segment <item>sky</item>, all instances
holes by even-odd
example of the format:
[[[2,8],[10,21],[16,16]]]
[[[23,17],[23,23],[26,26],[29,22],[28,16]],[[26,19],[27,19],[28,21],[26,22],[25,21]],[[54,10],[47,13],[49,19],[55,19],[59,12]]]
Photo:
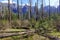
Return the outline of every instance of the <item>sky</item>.
[[[50,0],[50,5],[56,7],[59,5],[59,0]],[[27,0],[22,0],[24,6],[25,4],[29,5],[29,1]],[[45,6],[49,5],[49,0],[44,0],[44,6]],[[0,0],[0,2],[7,3],[8,3],[8,0]],[[34,6],[36,1],[37,0],[32,0],[32,6]],[[43,0],[39,0],[38,3],[39,3],[38,6],[42,5],[41,4],[41,1]],[[17,3],[17,0],[13,0],[13,3]],[[22,1],[20,0],[19,0],[19,4],[22,4],[20,2]],[[10,3],[12,3],[12,0],[10,0]]]

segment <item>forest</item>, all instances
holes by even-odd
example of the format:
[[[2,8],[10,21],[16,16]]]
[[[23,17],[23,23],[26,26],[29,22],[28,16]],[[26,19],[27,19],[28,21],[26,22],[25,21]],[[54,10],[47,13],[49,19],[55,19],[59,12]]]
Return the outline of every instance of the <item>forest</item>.
[[[11,1],[12,0],[7,0],[7,2],[5,3],[2,2],[4,1],[0,2],[0,40],[60,40],[60,0],[58,1],[59,5],[58,4],[57,8],[53,6],[51,6],[51,0],[46,1],[46,0],[36,0],[35,4],[33,0],[27,0],[28,2],[28,4],[23,5],[24,1],[23,3],[23,0],[16,0],[16,5],[15,2]],[[50,5],[46,6],[45,5],[45,1]],[[34,7],[33,5],[34,3]],[[52,1],[53,3],[53,0]]]

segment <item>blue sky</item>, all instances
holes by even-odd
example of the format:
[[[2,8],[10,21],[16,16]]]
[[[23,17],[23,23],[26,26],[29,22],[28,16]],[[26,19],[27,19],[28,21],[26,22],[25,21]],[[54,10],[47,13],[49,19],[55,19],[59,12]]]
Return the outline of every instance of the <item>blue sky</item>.
[[[53,6],[57,7],[59,4],[59,0],[50,0],[50,5],[52,6]],[[44,0],[44,6],[45,6],[49,5],[49,0]],[[22,0],[24,6],[24,4],[30,5],[27,3],[29,3],[28,0]],[[32,0],[32,6],[34,6],[36,1],[37,0]],[[39,7],[41,5],[41,1],[43,0],[39,0]],[[7,0],[0,0],[1,3],[2,1],[5,2],[3,1],[7,2]],[[16,3],[17,0],[13,0],[14,3]],[[21,1],[19,0],[19,4]],[[12,3],[12,0],[10,0],[11,1]]]

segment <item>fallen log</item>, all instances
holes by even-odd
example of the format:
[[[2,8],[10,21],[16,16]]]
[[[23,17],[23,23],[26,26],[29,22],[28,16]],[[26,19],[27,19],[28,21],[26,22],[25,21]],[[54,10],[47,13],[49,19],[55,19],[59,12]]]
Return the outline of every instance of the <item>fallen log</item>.
[[[51,40],[60,40],[60,38],[52,36],[53,35],[48,35],[44,34],[46,35],[40,34],[41,36],[49,38]]]
[[[38,31],[37,32],[38,29],[34,32],[41,36],[48,38],[51,40],[60,40],[60,38],[54,36],[44,33],[37,33]]]
[[[26,34],[25,32],[20,32],[22,33],[4,33],[0,34],[0,38],[4,38],[14,36]]]
[[[26,31],[24,32],[13,33],[0,33],[0,38],[12,37],[13,36],[23,35],[28,34],[26,35],[30,35],[35,32],[33,31]],[[30,34],[29,34],[29,33],[30,33]]]

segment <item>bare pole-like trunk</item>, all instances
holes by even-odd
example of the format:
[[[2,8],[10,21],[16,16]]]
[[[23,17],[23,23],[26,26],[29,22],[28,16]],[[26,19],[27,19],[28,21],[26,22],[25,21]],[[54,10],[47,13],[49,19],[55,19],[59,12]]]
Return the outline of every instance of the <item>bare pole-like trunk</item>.
[[[36,19],[37,17],[36,12],[37,4],[35,2],[35,9],[34,7],[35,13],[35,20],[38,20]]]
[[[60,0],[59,1],[59,6],[60,4]]]
[[[57,15],[59,15],[59,10],[60,8],[59,9],[58,7],[56,11]],[[60,0],[59,1],[59,7],[60,5]]]
[[[43,7],[43,0],[42,1],[42,6],[41,4],[42,8],[42,14],[41,15],[43,21],[43,12],[44,14]]]
[[[0,10],[1,11],[0,14],[0,19],[1,21],[1,16],[2,10]],[[0,1],[0,7],[2,5]]]
[[[2,8],[1,18],[1,20],[4,12],[4,7],[2,3],[1,2]]]
[[[10,7],[10,0],[8,0],[8,14],[9,26],[8,28],[11,28],[11,13],[10,10],[11,12]]]
[[[37,15],[38,13],[38,0],[37,1]]]
[[[30,3],[29,10],[29,21],[31,18],[31,1],[33,0],[29,0],[29,5]]]
[[[36,11],[37,20],[36,21],[39,19],[38,8],[38,0],[37,0],[37,4]]]
[[[10,6],[10,0],[8,0],[8,10],[9,16],[8,19],[10,23],[11,21],[11,17]]]
[[[60,11],[60,0],[59,1],[59,11]],[[60,12],[58,12],[59,13],[58,16],[60,13]]]
[[[37,22],[39,16],[38,11],[38,0],[37,1],[35,4],[35,14],[36,12],[35,17],[37,18],[35,18]]]
[[[50,11],[50,0],[49,1],[49,21],[51,16]]]
[[[22,0],[21,1],[21,12],[20,10],[21,14],[21,18],[23,21],[23,17],[22,8]]]
[[[18,19],[20,19],[19,7],[19,0],[17,0],[17,7],[18,15]]]

